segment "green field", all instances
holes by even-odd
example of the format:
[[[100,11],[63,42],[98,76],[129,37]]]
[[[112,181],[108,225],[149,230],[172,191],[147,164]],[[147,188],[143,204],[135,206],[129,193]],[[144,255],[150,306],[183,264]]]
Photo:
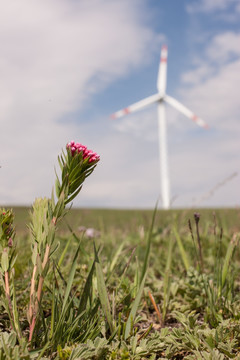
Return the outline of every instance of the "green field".
[[[17,336],[2,303],[0,319],[0,359],[101,359],[240,359],[240,257],[239,245],[240,221],[240,209],[197,209],[162,211],[157,211],[153,225],[153,210],[71,209],[58,225],[56,239],[59,246],[48,265],[49,270],[43,285],[43,295],[36,327],[30,345],[27,341],[29,334],[29,324],[27,320],[32,269],[30,232],[26,225],[29,221],[29,209],[14,207],[15,218],[17,249],[18,256],[15,265],[15,295],[11,294],[15,301],[13,308],[17,306],[20,330]],[[96,229],[96,239],[88,238],[81,227]],[[0,294],[4,300],[4,290],[2,286]]]
[[[67,222],[75,229],[79,226],[83,225],[87,227],[92,227],[100,229],[104,228],[107,232],[116,229],[121,231],[125,230],[128,232],[136,232],[136,227],[142,225],[147,228],[151,222],[153,210],[127,210],[105,209],[78,209],[72,208],[66,218]],[[195,212],[199,212],[201,214],[202,222],[205,224],[213,221],[213,214],[216,214],[217,221],[219,226],[226,227],[226,230],[234,230],[239,231],[240,227],[240,209],[227,209],[197,209],[158,211],[156,218],[155,225],[161,227],[171,225],[174,220],[181,222],[180,226],[184,227],[189,218],[191,218]],[[15,215],[15,223],[19,231],[27,231],[26,225],[29,220],[29,213],[30,209],[25,207],[13,207]],[[61,223],[61,228],[66,229],[68,228],[62,224]]]

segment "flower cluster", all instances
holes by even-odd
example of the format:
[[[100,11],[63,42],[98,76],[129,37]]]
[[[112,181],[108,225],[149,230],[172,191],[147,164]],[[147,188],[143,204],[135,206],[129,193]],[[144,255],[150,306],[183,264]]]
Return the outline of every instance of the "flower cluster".
[[[57,178],[55,184],[56,195],[58,199],[58,206],[55,207],[60,211],[63,205],[62,201],[64,201],[64,206],[66,205],[76,197],[81,190],[83,184],[85,180],[93,171],[97,165],[100,159],[100,156],[82,144],[71,141],[66,145],[67,155],[63,149],[62,155],[58,157],[59,164],[61,171],[61,178]]]
[[[74,156],[76,152],[77,153],[83,152],[82,153],[84,161],[87,157],[89,159],[88,162],[91,163],[97,161],[99,161],[100,157],[97,153],[95,153],[91,150],[87,149],[87,147],[79,143],[74,143],[76,142],[72,141],[71,142],[67,144],[67,149],[70,149],[71,151],[72,156]]]

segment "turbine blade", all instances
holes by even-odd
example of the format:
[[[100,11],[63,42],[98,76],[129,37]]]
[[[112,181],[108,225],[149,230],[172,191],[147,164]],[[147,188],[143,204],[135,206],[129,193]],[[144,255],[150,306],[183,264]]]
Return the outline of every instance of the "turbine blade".
[[[158,76],[157,84],[157,88],[159,92],[161,95],[165,95],[166,90],[167,72],[167,62],[168,50],[166,45],[163,45],[161,49],[161,53],[160,60]]]
[[[209,127],[206,122],[197,116],[190,110],[178,101],[172,97],[165,95],[164,100],[170,105],[189,118],[193,121],[199,126],[207,129]]]
[[[161,100],[161,96],[159,94],[155,94],[153,95],[148,97],[127,107],[127,108],[120,110],[111,115],[111,118],[114,119],[119,118],[123,116],[141,109],[158,101]]]

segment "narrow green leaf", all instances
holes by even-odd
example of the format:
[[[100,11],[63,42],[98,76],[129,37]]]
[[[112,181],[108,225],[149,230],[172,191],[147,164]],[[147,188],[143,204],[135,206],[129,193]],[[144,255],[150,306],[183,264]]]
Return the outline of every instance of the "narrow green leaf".
[[[58,160],[59,166],[62,172],[63,166],[63,164],[61,160],[63,159],[59,156],[58,155]]]
[[[65,195],[63,191],[62,191],[60,195],[57,203],[54,210],[54,216],[57,218],[62,215],[64,209],[64,205]]]
[[[32,261],[33,265],[35,265],[37,260],[36,261],[38,253],[38,247],[36,242],[34,245],[34,247],[32,251]]]
[[[190,264],[189,266],[189,261],[186,253],[181,239],[177,230],[175,226],[174,225],[173,230],[174,234],[177,241],[178,246],[183,263],[185,267],[186,271],[188,271]]]
[[[148,235],[147,243],[147,247],[146,249],[144,263],[141,276],[140,281],[142,281],[144,277],[147,270],[149,258],[149,256],[151,244],[153,229],[154,225],[157,211],[158,202],[157,202],[152,216],[152,220]]]
[[[55,186],[55,190],[57,198],[59,198],[60,194],[60,182],[58,176],[57,178],[57,173],[56,175]]]
[[[77,260],[80,248],[80,243],[75,254],[72,265],[69,276],[65,293],[64,298],[62,309],[62,315],[65,310],[66,305],[69,298],[70,293],[76,270],[77,264]]]
[[[170,276],[172,260],[172,254],[174,242],[174,240],[171,236],[168,249],[167,263],[166,264],[163,282],[164,291],[163,302],[162,321],[164,322],[168,305],[169,298],[170,282],[169,280]]]
[[[1,264],[1,266],[4,272],[7,272],[9,268],[9,262],[7,249],[4,249],[2,253]]]
[[[111,262],[109,269],[109,273],[111,273],[113,270],[120,255],[122,251],[124,245],[124,241],[123,244],[122,242],[115,254]]]
[[[48,348],[50,346],[50,342],[48,341],[40,351],[40,352],[39,354],[39,349],[37,354],[38,356],[36,360],[41,360],[43,359],[42,355],[43,356],[45,352]]]
[[[95,267],[95,260],[92,265],[91,269],[88,275],[84,288],[82,292],[81,298],[78,310],[78,314],[85,310],[87,303],[88,297],[89,299],[91,295],[92,285],[92,279]]]
[[[18,310],[16,300],[16,293],[15,289],[14,278],[12,280],[13,297],[13,302],[12,300],[13,307],[13,311],[14,323],[16,331],[18,336],[18,340],[20,341],[21,336],[21,332],[20,328],[19,319]]]
[[[72,239],[71,235],[68,240],[66,245],[65,246],[64,250],[63,250],[59,260],[58,263],[58,267],[60,268],[65,256],[69,246],[72,240]]]
[[[78,191],[76,191],[66,200],[65,201],[65,205],[66,205],[74,199],[78,194],[81,190],[82,189],[82,185],[76,190]]]
[[[42,270],[42,264],[41,259],[39,254],[37,254],[36,262],[37,266],[38,273],[41,275],[42,273],[43,268]]]
[[[131,325],[134,320],[136,316],[137,311],[139,306],[142,294],[144,288],[147,271],[145,271],[145,274],[142,280],[140,285],[139,290],[135,299],[132,305],[132,307],[126,323],[126,325],[124,337],[125,340],[129,337],[131,329]]]
[[[238,242],[238,239],[237,234],[234,234],[234,235],[228,246],[227,252],[224,260],[222,272],[222,281],[221,283],[222,289],[225,284],[227,275],[228,274],[229,264],[233,255],[233,252]]]
[[[99,260],[95,245],[95,243],[94,242],[95,262],[96,271],[97,279],[97,285],[100,301],[105,315],[111,332],[112,334],[114,331],[114,327],[112,319],[111,310],[107,292],[106,284],[105,284],[103,272]]]
[[[55,297],[55,281],[53,281],[52,299],[51,314],[51,320],[50,331],[49,338],[51,339],[53,335],[54,330],[55,318],[55,300],[56,302]]]

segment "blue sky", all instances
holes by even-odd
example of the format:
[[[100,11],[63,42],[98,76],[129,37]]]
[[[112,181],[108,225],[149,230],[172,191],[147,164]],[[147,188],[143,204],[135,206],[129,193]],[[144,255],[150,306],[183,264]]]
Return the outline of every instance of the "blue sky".
[[[89,178],[74,205],[83,207],[152,208],[160,194],[160,185],[156,106],[151,106],[145,110],[114,121],[109,119],[110,114],[155,93],[161,45],[168,44],[168,64],[167,93],[176,98],[204,119],[211,126],[208,131],[203,130],[173,109],[167,107],[168,141],[172,207],[200,207],[239,206],[239,160],[240,146],[239,137],[240,105],[238,92],[240,77],[240,5],[238,0],[159,1],[147,0],[41,0],[16,1],[1,2],[0,27],[1,52],[0,57],[0,92],[1,96],[0,115],[0,204],[31,204],[35,197],[50,195],[54,179],[54,167],[57,163],[57,155],[70,139],[81,142],[100,154],[101,160],[94,174]]]

